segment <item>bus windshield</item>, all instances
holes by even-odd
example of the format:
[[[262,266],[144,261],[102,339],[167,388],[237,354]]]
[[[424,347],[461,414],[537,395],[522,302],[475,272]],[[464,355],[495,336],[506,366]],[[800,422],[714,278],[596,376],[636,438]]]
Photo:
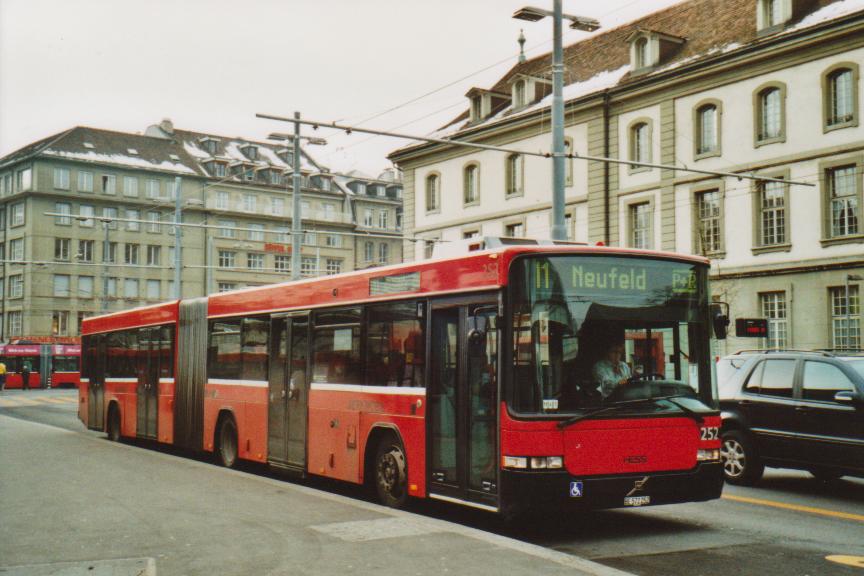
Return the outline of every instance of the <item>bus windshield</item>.
[[[511,266],[512,377],[506,394],[512,410],[524,414],[565,415],[636,400],[665,397],[692,398],[694,407],[715,405],[710,371],[706,266],[692,263],[637,257],[551,255],[516,259]],[[660,410],[642,402],[643,410]]]

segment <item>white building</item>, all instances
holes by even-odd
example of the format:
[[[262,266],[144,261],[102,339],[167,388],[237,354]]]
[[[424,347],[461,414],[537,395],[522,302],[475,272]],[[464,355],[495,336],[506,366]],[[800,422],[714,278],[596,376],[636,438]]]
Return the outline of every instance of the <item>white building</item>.
[[[734,317],[768,317],[772,328],[770,342],[729,339],[728,350],[760,346],[823,348],[860,346],[859,277],[864,277],[864,224],[861,220],[864,161],[860,70],[864,55],[864,0],[690,0],[565,48],[565,118],[567,146],[575,153],[738,173],[756,173],[814,185],[755,184],[750,180],[570,159],[567,163],[566,203],[569,235],[576,241],[703,254],[712,258],[713,298],[730,303]],[[430,241],[405,246],[405,259],[428,257],[434,242],[480,235],[550,237],[551,160],[538,157],[422,143],[399,149],[390,156],[405,173],[405,230]],[[435,134],[531,151],[550,150],[551,67],[549,54],[516,65],[490,89],[471,89],[468,110]]]

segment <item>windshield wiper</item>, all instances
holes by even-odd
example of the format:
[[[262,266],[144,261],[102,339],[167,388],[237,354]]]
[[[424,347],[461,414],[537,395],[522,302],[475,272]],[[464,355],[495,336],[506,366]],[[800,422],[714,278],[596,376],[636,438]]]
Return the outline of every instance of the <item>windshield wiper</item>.
[[[623,407],[627,407],[640,404],[665,400],[669,401],[690,417],[700,423],[704,422],[702,416],[686,406],[674,401],[675,398],[688,397],[683,394],[678,394],[674,395],[662,396],[630,400],[620,401],[608,406],[585,412],[562,421],[557,424],[557,428],[562,430],[580,421],[588,419],[601,414],[611,412]]]

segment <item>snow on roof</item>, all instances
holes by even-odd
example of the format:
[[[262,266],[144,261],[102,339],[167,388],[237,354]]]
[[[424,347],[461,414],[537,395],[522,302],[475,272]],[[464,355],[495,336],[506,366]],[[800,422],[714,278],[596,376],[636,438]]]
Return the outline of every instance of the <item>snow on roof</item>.
[[[140,168],[153,169],[179,173],[197,175],[195,170],[181,163],[175,162],[163,161],[159,162],[147,160],[139,157],[129,156],[121,154],[102,154],[91,151],[85,152],[77,152],[62,150],[57,150],[49,148],[41,152],[47,155],[69,159],[93,162],[101,162]]]
[[[183,141],[183,146],[186,152],[191,156],[195,158],[204,159],[208,159],[211,157],[208,153],[194,145],[194,144],[187,141]]]
[[[809,27],[826,21],[833,20],[864,9],[864,0],[841,0],[821,8],[809,15],[805,17],[795,25],[783,31],[783,33],[787,33]]]
[[[258,150],[259,155],[262,159],[266,160],[269,164],[283,168],[287,168],[290,166],[286,162],[275,153],[272,149],[265,147],[259,147]]]

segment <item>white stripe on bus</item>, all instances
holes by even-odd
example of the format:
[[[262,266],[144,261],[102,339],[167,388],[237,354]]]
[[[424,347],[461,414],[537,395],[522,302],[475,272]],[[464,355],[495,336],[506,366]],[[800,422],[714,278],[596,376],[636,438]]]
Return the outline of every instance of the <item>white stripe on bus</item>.
[[[106,378],[105,381],[107,383],[138,383],[138,378]]]
[[[174,378],[160,378],[159,381],[159,383],[174,383]]]
[[[89,378],[80,378],[80,382],[85,383],[89,383]]]
[[[360,392],[376,394],[426,396],[426,389],[419,387],[401,387],[379,386],[372,386],[352,384],[320,383],[313,382],[311,385],[312,390],[331,391]]]
[[[244,380],[222,379],[210,379],[207,384],[216,385],[228,385],[252,387],[268,387],[268,381],[254,380]]]

